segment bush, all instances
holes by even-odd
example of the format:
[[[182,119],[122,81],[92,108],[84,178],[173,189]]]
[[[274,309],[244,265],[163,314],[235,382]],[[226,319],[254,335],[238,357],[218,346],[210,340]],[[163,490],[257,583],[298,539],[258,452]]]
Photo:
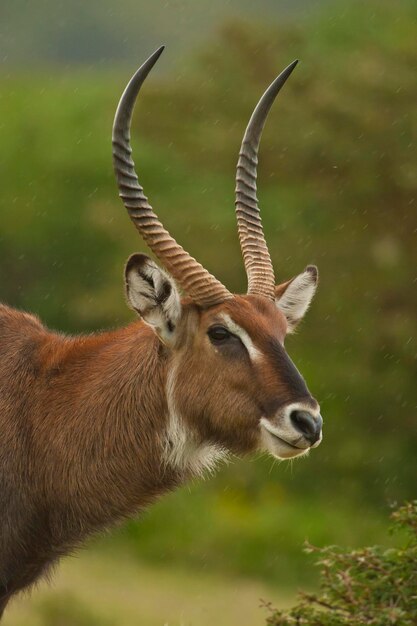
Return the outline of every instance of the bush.
[[[407,532],[407,538],[402,547],[387,549],[377,546],[351,551],[346,551],[334,546],[319,549],[308,546],[307,551],[320,555],[317,564],[321,569],[321,582],[319,594],[301,593],[299,603],[289,611],[271,610],[271,614],[267,620],[268,626],[365,626],[369,625],[382,626],[414,626],[417,622],[417,501],[405,505],[392,514],[395,530],[404,528]]]

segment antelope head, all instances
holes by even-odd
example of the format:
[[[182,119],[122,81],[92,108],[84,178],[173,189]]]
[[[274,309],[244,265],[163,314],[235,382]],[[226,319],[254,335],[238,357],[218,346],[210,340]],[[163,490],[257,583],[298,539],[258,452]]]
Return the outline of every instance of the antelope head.
[[[284,348],[285,336],[294,330],[307,311],[316,289],[318,278],[317,268],[310,265],[296,277],[276,285],[272,264],[264,236],[256,194],[257,156],[261,134],[267,115],[276,96],[296,65],[295,61],[281,73],[265,92],[255,109],[246,130],[238,159],[236,181],[236,209],[239,238],[248,280],[247,295],[234,295],[176,242],[164,228],[149,203],[138,180],[131,157],[130,126],[135,101],[143,82],[162,52],[160,47],[139,69],[126,87],[117,109],[113,130],[113,159],[120,195],[136,228],[165,269],[143,254],[132,254],[125,267],[125,284],[128,303],[153,330],[161,345],[167,364],[166,389],[168,412],[168,437],[171,460],[180,464],[192,442],[196,449],[225,450],[240,454],[263,449],[280,458],[290,458],[302,455],[321,442],[322,422],[319,406]],[[181,298],[178,287],[187,295]]]

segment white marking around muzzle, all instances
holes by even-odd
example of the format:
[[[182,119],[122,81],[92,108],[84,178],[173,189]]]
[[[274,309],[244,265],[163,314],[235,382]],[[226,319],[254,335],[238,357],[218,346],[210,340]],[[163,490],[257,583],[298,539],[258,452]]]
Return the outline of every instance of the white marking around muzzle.
[[[320,414],[320,408],[318,404],[314,409],[310,404],[300,402],[295,402],[287,405],[272,418],[261,418],[261,423],[268,431],[284,440],[292,445],[298,445],[300,441],[305,441],[303,435],[292,425],[290,417],[291,413],[295,410],[302,411],[306,411],[316,417]],[[322,437],[321,435],[319,441],[310,447],[316,447],[321,441]]]

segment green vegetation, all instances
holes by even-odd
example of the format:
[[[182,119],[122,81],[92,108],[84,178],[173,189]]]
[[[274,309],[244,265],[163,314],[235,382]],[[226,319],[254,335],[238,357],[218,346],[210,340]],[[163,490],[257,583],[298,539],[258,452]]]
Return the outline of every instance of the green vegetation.
[[[115,621],[105,619],[102,615],[98,616],[87,606],[68,594],[58,594],[53,597],[49,598],[42,603],[40,612],[43,626],[115,626]]]
[[[298,335],[288,339],[287,348],[321,403],[325,422],[324,443],[307,458],[293,465],[274,465],[270,459],[243,460],[227,466],[215,477],[167,497],[144,515],[98,543],[113,554],[123,545],[135,559],[264,579],[284,588],[315,581],[314,570],[300,549],[306,537],[315,544],[361,545],[385,541],[388,501],[415,498],[416,386],[415,308],[417,158],[415,150],[417,119],[416,57],[416,3],[401,0],[394,5],[384,2],[352,3],[342,12],[298,25],[256,27],[233,19],[194,59],[192,70],[166,80],[150,77],[135,116],[133,144],[141,182],[164,223],[188,250],[236,292],[246,288],[233,211],[234,168],[241,136],[254,104],[275,74],[297,55],[302,61],[272,110],[264,135],[260,156],[259,191],[266,233],[279,280],[285,280],[311,263],[318,264],[322,277],[317,299]],[[111,167],[110,133],[114,108],[130,71],[104,72],[87,69],[0,74],[0,250],[1,300],[36,313],[50,326],[68,332],[91,331],[128,323],[132,318],[122,295],[122,267],[129,253],[144,248],[118,200]]]
[[[54,576],[53,586],[40,585],[30,597],[24,595],[12,602],[3,626],[161,626],[167,624],[171,626],[255,626],[264,623],[265,612],[260,609],[260,598],[266,598],[281,608],[288,608],[296,601],[295,593],[284,592],[262,581],[232,577],[219,571],[209,572],[200,570],[197,575],[194,569],[142,563],[129,555],[128,549],[119,549],[109,557],[107,551],[87,549],[78,553],[76,558],[65,558]]]
[[[267,622],[269,626],[415,626],[417,618],[417,500],[400,508],[393,516],[397,529],[404,528],[408,531],[408,541],[399,549],[386,549],[376,546],[353,551],[344,551],[334,546],[320,549],[308,548],[306,552],[315,552],[319,556],[317,564],[321,569],[321,579],[320,594],[301,594],[301,602],[289,611],[273,611]]]

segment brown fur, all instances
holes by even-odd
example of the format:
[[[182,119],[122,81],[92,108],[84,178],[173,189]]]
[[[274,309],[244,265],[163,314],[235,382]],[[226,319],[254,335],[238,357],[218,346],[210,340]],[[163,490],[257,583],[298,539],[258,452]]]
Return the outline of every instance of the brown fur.
[[[0,584],[8,596],[32,583],[60,556],[66,553],[91,533],[131,514],[150,503],[157,495],[175,486],[180,481],[176,473],[161,466],[161,435],[166,414],[165,398],[161,391],[164,385],[167,355],[152,331],[140,322],[116,332],[87,337],[68,338],[46,331],[36,318],[3,306],[0,310],[0,574]]]
[[[282,344],[286,331],[285,318],[272,302],[253,296],[238,296],[221,305],[203,311],[189,301],[182,302],[183,311],[177,333],[176,344],[171,350],[164,346],[150,327],[139,321],[119,330],[91,336],[68,337],[47,331],[35,317],[0,305],[0,615],[10,597],[39,579],[61,556],[71,551],[88,536],[144,508],[158,496],[180,484],[189,474],[163,462],[169,416],[166,391],[168,372],[174,367],[176,373],[173,394],[176,406],[196,441],[217,444],[236,453],[244,453],[256,449],[259,443],[259,418],[274,413],[282,403],[303,399],[314,403],[302,379],[284,351]],[[227,313],[254,338],[264,357],[256,366],[242,347],[232,354],[213,348],[206,332],[222,312]]]
[[[182,339],[184,345],[176,346],[181,356],[177,371],[179,382],[175,396],[179,412],[194,430],[201,441],[210,441],[225,446],[234,453],[241,454],[253,451],[259,443],[259,420],[261,416],[269,416],[275,413],[279,406],[290,402],[303,400],[315,404],[302,378],[282,347],[286,332],[286,319],[275,305],[264,298],[255,296],[235,296],[234,299],[200,313],[198,319],[188,320],[188,331]],[[281,346],[281,353],[272,354],[255,365],[243,351],[239,358],[230,358],[213,350],[207,335],[207,329],[219,320],[219,313],[228,313],[237,324],[247,331],[252,338],[256,338],[256,345],[265,357],[271,344]],[[192,307],[188,314],[189,318],[198,315]],[[191,332],[192,327],[198,329]]]

